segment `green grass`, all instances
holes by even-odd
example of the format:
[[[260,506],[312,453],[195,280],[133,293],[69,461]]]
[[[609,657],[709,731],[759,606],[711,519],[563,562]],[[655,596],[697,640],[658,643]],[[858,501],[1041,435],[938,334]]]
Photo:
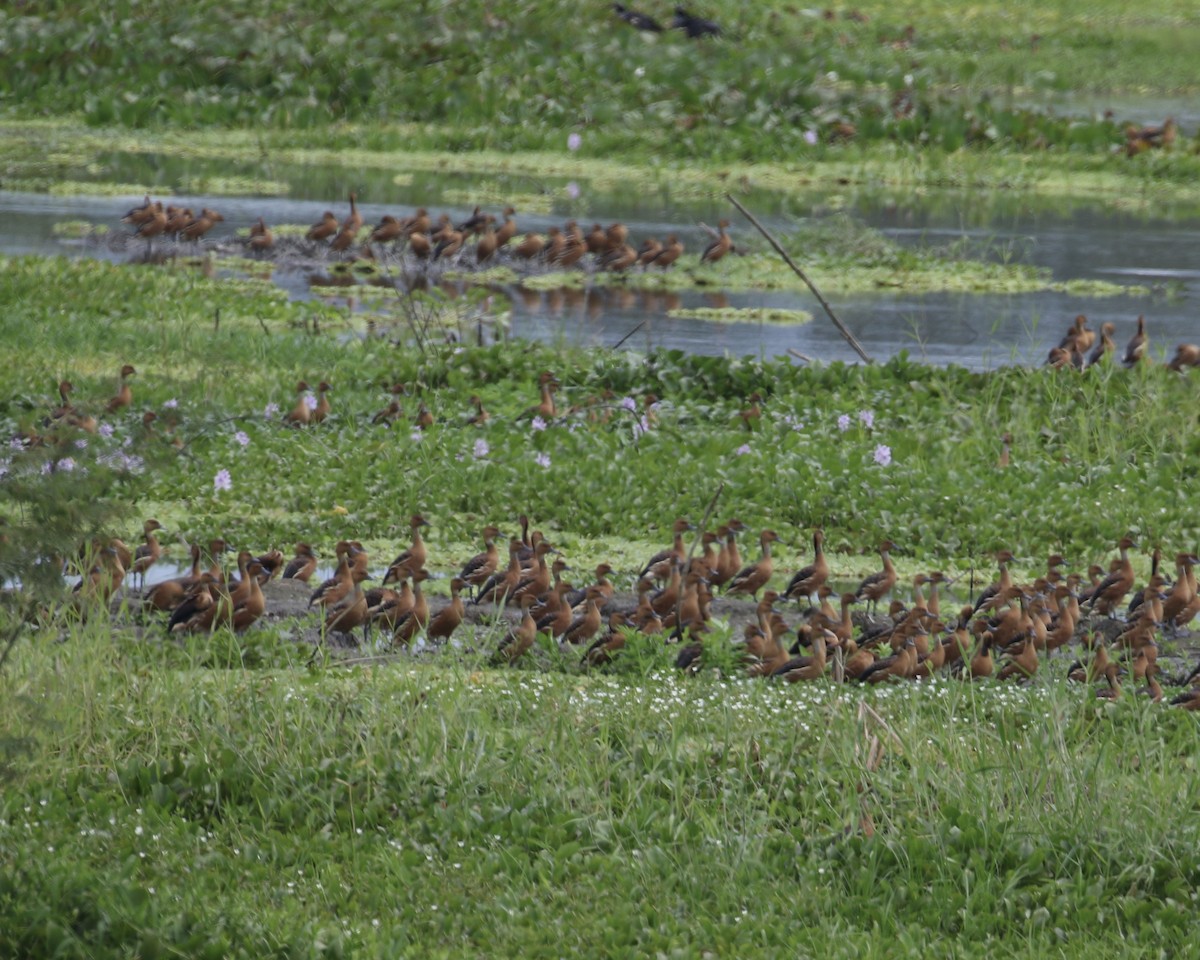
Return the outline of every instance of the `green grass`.
[[[1186,950],[1194,931],[1197,827],[1181,814],[1200,803],[1194,773],[1194,716],[1129,701],[1108,708],[1056,678],[1025,689],[945,682],[866,692],[823,684],[793,687],[661,673],[588,678],[400,662],[355,669],[196,669],[165,648],[96,630],[76,630],[63,647],[25,641],[3,680],[0,728],[29,735],[0,800],[0,900],[7,918],[0,944],[8,955],[366,956],[559,955],[604,943],[610,956],[699,955],[923,956],[954,939],[958,957],[1131,956]],[[871,736],[884,740],[884,761],[872,771],[864,759]],[[877,832],[869,839],[856,829],[865,813]],[[862,717],[864,700],[883,723]]]

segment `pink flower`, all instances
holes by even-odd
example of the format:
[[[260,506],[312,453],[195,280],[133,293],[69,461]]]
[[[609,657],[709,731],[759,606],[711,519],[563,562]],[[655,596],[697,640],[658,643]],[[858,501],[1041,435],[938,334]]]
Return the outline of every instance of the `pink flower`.
[[[889,446],[882,444],[878,444],[875,449],[873,456],[874,462],[881,466],[888,466],[892,461],[892,454]]]
[[[574,152],[579,150],[582,144],[582,136],[576,132],[572,132],[567,139],[567,146],[569,151]]]
[[[229,491],[232,487],[231,473],[226,469],[222,468],[216,474],[213,481],[214,493],[218,493],[224,491]]]

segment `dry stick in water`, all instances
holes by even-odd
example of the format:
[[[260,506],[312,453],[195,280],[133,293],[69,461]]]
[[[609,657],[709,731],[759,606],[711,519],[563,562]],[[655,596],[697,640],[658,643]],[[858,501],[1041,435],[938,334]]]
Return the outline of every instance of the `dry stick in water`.
[[[754,225],[786,263],[808,287],[817,299],[837,329],[864,362],[869,363],[874,362],[854,336],[835,314],[829,304],[807,276],[762,224],[732,195],[726,193],[726,198]]]

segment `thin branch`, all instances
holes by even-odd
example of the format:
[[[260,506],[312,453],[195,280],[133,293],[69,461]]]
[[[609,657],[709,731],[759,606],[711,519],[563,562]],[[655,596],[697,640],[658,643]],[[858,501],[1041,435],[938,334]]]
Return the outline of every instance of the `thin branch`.
[[[748,211],[739,201],[730,194],[726,194],[726,198],[753,224],[785,262],[808,287],[817,299],[840,333],[865,363],[874,362],[851,332],[845,326],[836,315],[829,304],[809,278],[755,216]]]

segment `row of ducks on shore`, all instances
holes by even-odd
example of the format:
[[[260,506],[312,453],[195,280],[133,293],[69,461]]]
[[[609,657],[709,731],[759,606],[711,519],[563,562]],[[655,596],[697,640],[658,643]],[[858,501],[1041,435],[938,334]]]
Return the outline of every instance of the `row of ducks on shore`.
[[[499,259],[511,242],[513,258],[564,268],[575,266],[587,255],[591,255],[598,269],[620,272],[636,267],[667,270],[685,253],[685,245],[672,233],[664,242],[650,237],[637,249],[629,241],[629,228],[620,222],[604,227],[596,223],[586,234],[575,220],[548,230],[546,235],[528,231],[518,242],[514,207],[506,207],[499,218],[477,206],[471,216],[457,224],[445,213],[435,222],[424,207],[404,218],[386,214],[370,232],[356,257],[370,260],[387,245],[406,250],[418,260],[454,260],[460,263],[473,251],[475,264],[485,266]],[[135,235],[152,242],[159,235],[197,241],[223,216],[206,208],[201,217],[192,221],[190,211],[167,207],[147,196],[144,204],[129,211],[121,221],[135,225]],[[344,254],[360,240],[365,224],[354,192],[349,193],[350,212],[343,220],[329,210],[306,232],[305,239],[319,245],[317,249]],[[704,227],[712,239],[700,253],[699,263],[715,263],[736,249],[728,233],[729,220],[720,220],[716,229]],[[277,240],[261,216],[251,227],[246,243],[248,250],[258,256],[267,255]]]
[[[1134,585],[1130,538],[1123,538],[1107,573],[1097,564],[1084,574],[1065,574],[1062,555],[1049,556],[1045,574],[1029,584],[1016,583],[1010,572],[1011,551],[997,553],[998,577],[972,604],[943,619],[938,587],[951,581],[940,571],[914,576],[911,606],[893,598],[886,617],[851,617],[851,605],[865,600],[873,608],[894,592],[898,581],[889,540],[880,545],[881,569],[838,597],[838,610],[821,529],[813,533],[813,562],[790,576],[781,590],[768,588],[775,574],[772,546],[781,540],[771,529],[760,532],[760,559],[744,564],[736,539],[746,526],[735,518],[702,535],[690,550],[684,538],[695,528],[683,517],[675,521],[673,545],[649,557],[636,578],[637,604],[615,610],[611,564],[597,565],[592,582],[579,590],[562,577],[570,569],[556,548],[522,516],[521,534],[508,540],[506,565],[500,547],[504,534],[493,524],[482,529],[483,551],[469,559],[450,583],[450,601],[435,612],[422,590],[429,558],[423,535],[429,521],[418,513],[410,518],[411,544],[389,564],[379,587],[363,589],[370,577],[368,552],[355,540],[336,544],[337,571],[310,593],[309,605],[323,611],[323,635],[390,631],[392,644],[407,646],[422,635],[430,642],[446,642],[467,618],[467,604],[520,608],[520,622],[497,645],[496,659],[512,663],[528,652],[543,633],[567,649],[582,650],[583,665],[607,664],[625,646],[632,631],[682,643],[675,663],[689,672],[701,666],[715,592],[756,602],[755,617],[745,628],[741,655],[747,675],[797,682],[826,676],[869,683],[927,678],[943,672],[969,679],[1025,680],[1037,674],[1042,658],[1078,640],[1084,655],[1066,671],[1071,680],[1106,683],[1098,695],[1109,699],[1121,696],[1120,676],[1128,671],[1160,700],[1157,636],[1165,629],[1184,630],[1200,612],[1195,553],[1177,553],[1174,582],[1160,570],[1161,551],[1155,550],[1149,583],[1135,592],[1122,620],[1117,617]],[[266,613],[263,584],[275,577],[309,584],[319,562],[312,545],[300,542],[290,562],[277,550],[256,556],[246,550],[238,554],[238,578],[226,578],[222,563],[227,544],[217,539],[209,544],[209,568],[203,569],[201,547],[192,545],[190,573],[154,585],[143,594],[144,607],[167,613],[171,633],[205,632],[224,627],[244,631]],[[94,551],[94,562],[75,588],[78,607],[110,601],[129,572],[141,579],[162,554],[159,523],[151,518],[144,523],[143,543],[134,551],[117,539]],[[800,622],[789,625],[774,605],[792,599],[805,607]],[[1188,710],[1200,709],[1200,691],[1192,690],[1175,699]]]
[[[1086,315],[1079,314],[1060,342],[1048,352],[1047,365],[1057,368],[1069,367],[1082,370],[1100,363],[1106,355],[1116,356],[1115,325],[1110,322],[1103,323],[1099,336],[1089,328]],[[1149,340],[1144,316],[1138,316],[1136,330],[1129,341],[1122,359],[1123,365],[1130,367],[1149,360]],[[1200,366],[1200,345],[1186,343],[1177,345],[1175,356],[1167,363],[1169,369],[1180,371],[1189,367]]]

